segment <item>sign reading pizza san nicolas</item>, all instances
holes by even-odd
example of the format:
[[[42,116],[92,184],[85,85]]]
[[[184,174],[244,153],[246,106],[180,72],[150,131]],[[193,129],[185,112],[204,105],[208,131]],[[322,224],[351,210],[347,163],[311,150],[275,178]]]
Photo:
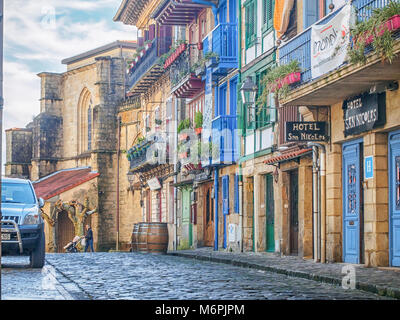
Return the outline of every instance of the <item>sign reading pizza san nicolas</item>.
[[[328,141],[327,128],[327,122],[286,122],[286,141],[291,142],[319,141]]]
[[[386,121],[385,93],[379,94],[373,94],[365,93],[349,99],[343,102],[344,122],[344,136],[359,134],[363,132],[371,130],[379,125],[383,125]]]

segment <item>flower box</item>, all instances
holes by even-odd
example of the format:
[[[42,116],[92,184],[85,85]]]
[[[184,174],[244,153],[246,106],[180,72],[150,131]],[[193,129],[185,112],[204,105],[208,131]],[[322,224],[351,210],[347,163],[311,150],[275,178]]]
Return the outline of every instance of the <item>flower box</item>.
[[[188,152],[183,152],[179,154],[179,158],[182,159],[184,159],[188,157]]]
[[[182,141],[187,140],[187,139],[189,135],[187,134],[179,134],[179,141]]]
[[[389,19],[382,25],[379,28],[378,36],[382,36],[386,30],[393,32],[400,28],[400,15],[395,15]],[[374,38],[374,35],[371,35],[367,37],[362,37],[362,41],[363,39],[365,45],[369,45],[373,42]],[[358,43],[357,42],[358,39],[356,37],[354,43]]]
[[[301,73],[299,72],[294,72],[289,74],[282,79],[278,79],[276,82],[275,86],[272,88],[271,87],[271,92],[274,92],[279,89],[283,87],[282,86],[286,84],[289,85],[296,83],[300,81],[301,81]]]

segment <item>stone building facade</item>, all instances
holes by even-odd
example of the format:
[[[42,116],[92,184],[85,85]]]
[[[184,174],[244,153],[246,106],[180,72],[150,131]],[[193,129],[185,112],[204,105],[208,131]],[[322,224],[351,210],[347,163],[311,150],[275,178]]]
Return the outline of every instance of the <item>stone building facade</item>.
[[[115,248],[117,238],[116,219],[118,186],[115,178],[117,174],[118,106],[125,99],[126,85],[125,79],[126,65],[125,59],[137,47],[136,42],[117,41],[62,61],[67,67],[67,71],[59,74],[45,72],[38,75],[41,79],[40,113],[25,129],[11,129],[6,131],[7,139],[7,152],[6,175],[29,178],[34,181],[64,169],[90,167],[93,172],[99,173],[97,183],[98,223],[94,226],[95,246],[100,250]],[[134,212],[129,212],[127,219],[131,221],[131,229],[136,216]],[[131,230],[123,230],[128,234],[122,238],[127,242],[131,235]]]

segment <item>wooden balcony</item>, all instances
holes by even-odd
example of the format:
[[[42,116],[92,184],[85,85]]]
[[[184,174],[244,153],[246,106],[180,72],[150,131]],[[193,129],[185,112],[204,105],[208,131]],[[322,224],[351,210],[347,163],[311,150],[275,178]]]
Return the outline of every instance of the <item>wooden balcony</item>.
[[[216,53],[218,56],[214,65],[212,65],[212,75],[218,77],[227,75],[229,71],[233,70],[238,68],[238,27],[236,23],[222,23],[217,25],[209,35],[204,39],[203,44],[203,50],[205,57],[209,51],[210,52]]]
[[[153,14],[152,17],[161,25],[181,26],[185,26],[195,20],[200,11],[207,7],[211,5],[201,4],[191,0],[176,0],[174,1],[163,1]]]

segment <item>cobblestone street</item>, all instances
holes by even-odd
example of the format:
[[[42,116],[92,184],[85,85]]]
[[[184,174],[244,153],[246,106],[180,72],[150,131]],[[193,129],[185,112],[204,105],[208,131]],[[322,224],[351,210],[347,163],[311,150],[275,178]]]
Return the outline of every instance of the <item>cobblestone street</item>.
[[[149,255],[134,253],[88,253],[86,254],[47,254],[46,259],[47,263],[43,270],[33,270],[22,267],[29,261],[24,258],[3,258],[2,285],[2,299],[96,299],[206,299],[216,300],[223,299],[346,299],[386,299],[374,294],[357,290],[345,290],[341,287],[304,279],[290,277],[280,274],[235,266],[168,255]]]

